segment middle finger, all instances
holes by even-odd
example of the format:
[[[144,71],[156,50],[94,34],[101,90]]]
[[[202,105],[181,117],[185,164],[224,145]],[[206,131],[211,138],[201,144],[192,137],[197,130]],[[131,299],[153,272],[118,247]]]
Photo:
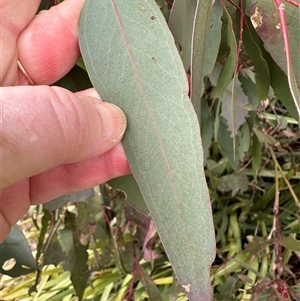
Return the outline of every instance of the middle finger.
[[[46,11],[40,12],[20,35],[17,42],[19,60],[26,71],[28,75],[35,84],[52,84],[64,76],[76,63],[80,56],[78,41],[78,22],[81,10],[85,0],[66,0]]]

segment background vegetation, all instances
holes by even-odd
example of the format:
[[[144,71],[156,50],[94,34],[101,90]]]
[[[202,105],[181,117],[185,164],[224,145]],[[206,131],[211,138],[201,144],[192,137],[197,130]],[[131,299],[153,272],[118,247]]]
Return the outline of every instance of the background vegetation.
[[[204,153],[205,174],[211,200],[216,240],[216,257],[211,269],[210,277],[214,300],[300,300],[300,139],[299,126],[300,46],[300,6],[299,1],[285,1],[285,10],[280,9],[283,2],[275,0],[245,1],[215,1],[212,7],[210,1],[157,1],[173,35],[187,74],[192,76],[190,80],[190,95],[199,119]],[[0,247],[1,257],[1,280],[0,295],[3,300],[122,300],[188,300],[175,276],[152,220],[129,205],[123,192],[112,189],[117,185],[111,183],[80,192],[67,195],[41,206],[33,207]],[[74,91],[92,86],[81,60],[69,74],[56,84]],[[48,8],[53,4],[51,0],[42,2],[41,7]],[[182,190],[190,184],[182,183]],[[283,34],[285,28],[289,35]]]

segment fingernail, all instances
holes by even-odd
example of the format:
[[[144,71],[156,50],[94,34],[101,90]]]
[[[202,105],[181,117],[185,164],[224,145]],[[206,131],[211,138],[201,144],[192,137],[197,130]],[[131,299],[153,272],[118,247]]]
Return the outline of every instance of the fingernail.
[[[99,112],[102,118],[103,124],[103,135],[105,140],[115,141],[119,141],[122,137],[124,134],[126,128],[127,122],[126,117],[124,113],[120,108],[115,105],[110,103],[100,102],[95,104],[95,106]]]

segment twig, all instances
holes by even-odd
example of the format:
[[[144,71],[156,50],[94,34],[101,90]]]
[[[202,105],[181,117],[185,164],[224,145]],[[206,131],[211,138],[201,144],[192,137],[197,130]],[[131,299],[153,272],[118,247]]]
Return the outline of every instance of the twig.
[[[240,8],[236,3],[231,0],[228,0],[228,2],[232,4],[236,9],[240,9]]]
[[[295,102],[295,104],[297,108],[298,114],[300,114],[300,110],[298,102],[298,96],[299,94],[298,87],[295,87],[294,80],[294,76],[292,68],[292,61],[290,47],[288,31],[285,13],[285,6],[282,0],[273,0],[278,10],[280,21],[283,38],[285,53],[286,54],[288,82],[289,83],[290,91]],[[294,5],[297,2],[289,0],[291,1],[289,3]]]
[[[285,0],[286,2],[300,9],[300,3],[297,2],[293,0]]]

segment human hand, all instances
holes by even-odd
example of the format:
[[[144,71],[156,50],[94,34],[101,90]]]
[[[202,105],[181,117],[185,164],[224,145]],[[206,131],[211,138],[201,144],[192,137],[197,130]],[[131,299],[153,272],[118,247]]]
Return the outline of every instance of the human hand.
[[[49,10],[35,15],[41,0],[22,1],[14,0],[3,0],[0,4],[1,15],[1,55],[0,78],[1,85],[0,92],[0,130],[1,134],[0,147],[1,162],[0,175],[0,243],[9,233],[11,228],[27,211],[30,205],[42,203],[69,192],[82,190],[104,182],[112,178],[131,173],[120,141],[126,128],[126,119],[121,110],[112,105],[102,102],[93,88],[74,94],[62,88],[48,86],[62,77],[74,66],[80,55],[78,45],[77,26],[80,13],[84,0],[67,0]],[[25,74],[18,67],[18,60],[23,64]],[[31,81],[36,85],[30,86]]]

